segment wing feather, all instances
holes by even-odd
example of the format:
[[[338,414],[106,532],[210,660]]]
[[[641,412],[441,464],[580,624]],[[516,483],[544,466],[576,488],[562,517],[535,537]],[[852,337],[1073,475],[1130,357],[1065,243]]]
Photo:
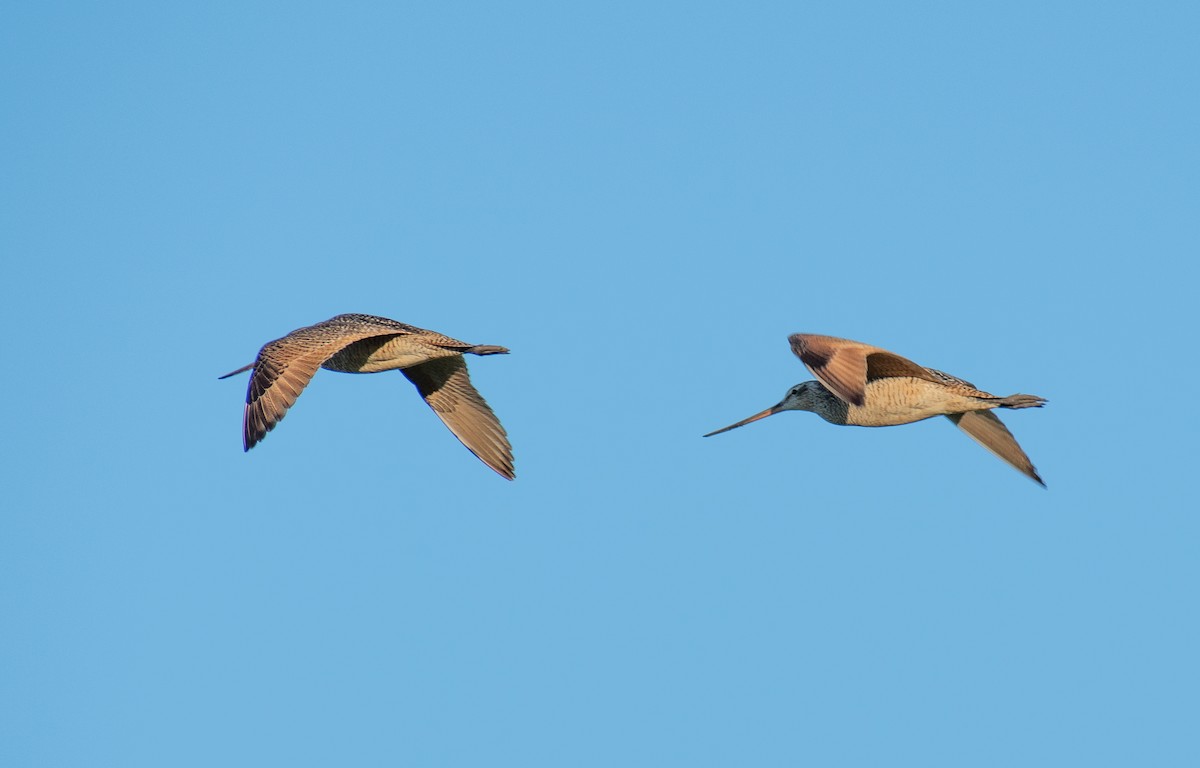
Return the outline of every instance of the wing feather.
[[[243,436],[244,450],[248,451],[264,438],[286,415],[322,364],[347,346],[367,338],[404,335],[422,330],[396,322],[365,315],[340,315],[322,323],[298,329],[263,346],[256,359],[248,386],[243,421]]]
[[[1045,483],[1038,474],[1033,464],[1004,424],[992,411],[981,410],[957,414],[950,414],[946,416],[969,436],[996,456],[1044,487]]]
[[[794,334],[789,337],[792,350],[816,378],[828,389],[845,402],[858,406],[864,406],[868,381],[887,377],[910,377],[935,380],[927,369],[906,358],[873,346],[841,338],[810,334]]]
[[[510,480],[515,477],[512,449],[503,427],[488,404],[471,383],[464,358],[459,355],[453,357],[439,358],[400,370],[415,386],[428,405],[465,447],[500,475]]]

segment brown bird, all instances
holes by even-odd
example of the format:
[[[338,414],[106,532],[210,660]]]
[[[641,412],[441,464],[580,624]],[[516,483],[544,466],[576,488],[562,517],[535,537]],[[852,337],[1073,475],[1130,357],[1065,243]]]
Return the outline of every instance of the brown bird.
[[[224,379],[253,368],[247,392],[243,426],[244,451],[249,451],[281,420],[319,368],[346,373],[370,373],[399,369],[415,386],[425,401],[458,439],[485,464],[507,479],[515,478],[512,450],[505,431],[490,407],[470,382],[463,354],[485,355],[510,353],[505,347],[469,344],[437,333],[378,316],[344,313],[324,322],[298,329],[262,347],[255,362],[218,378]]]
[[[739,422],[705,435],[712,436],[787,410],[811,411],[832,424],[875,427],[905,424],[944,414],[971,438],[1045,488],[1045,484],[1013,436],[991,409],[1041,407],[1046,399],[1021,393],[1002,398],[977,389],[973,384],[940,371],[923,367],[901,356],[864,343],[822,335],[796,334],[789,336],[791,348],[818,381],[806,381],[791,388],[780,403]]]

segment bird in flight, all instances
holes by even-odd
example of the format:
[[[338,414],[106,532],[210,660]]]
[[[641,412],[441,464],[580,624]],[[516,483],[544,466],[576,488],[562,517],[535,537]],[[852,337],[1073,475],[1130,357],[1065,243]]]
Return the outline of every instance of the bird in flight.
[[[1000,408],[1017,409],[1043,406],[1045,398],[1023,394],[999,397],[980,390],[967,381],[915,363],[899,355],[868,344],[824,335],[794,334],[789,337],[792,350],[818,380],[802,382],[791,388],[780,403],[734,424],[704,435],[713,436],[787,410],[812,411],[828,422],[838,425],[878,427],[911,423],[943,414],[971,438],[1045,488],[1045,484],[1011,433],[991,409]]]
[[[509,353],[505,347],[469,344],[437,333],[378,316],[359,314],[342,314],[320,323],[301,328],[263,346],[254,362],[219,378],[223,379],[253,369],[247,391],[243,423],[243,450],[248,451],[280,422],[319,368],[346,373],[371,373],[399,369],[415,386],[424,400],[457,438],[486,465],[508,480],[515,477],[512,450],[505,431],[489,405],[471,383],[463,354],[488,355]]]

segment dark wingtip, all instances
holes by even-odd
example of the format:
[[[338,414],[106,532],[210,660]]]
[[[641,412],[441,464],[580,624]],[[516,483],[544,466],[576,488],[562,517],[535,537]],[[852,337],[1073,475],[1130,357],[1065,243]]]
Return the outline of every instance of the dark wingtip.
[[[511,481],[515,480],[515,468],[511,466],[499,465],[495,465],[485,461],[485,465],[491,469],[504,479]]]

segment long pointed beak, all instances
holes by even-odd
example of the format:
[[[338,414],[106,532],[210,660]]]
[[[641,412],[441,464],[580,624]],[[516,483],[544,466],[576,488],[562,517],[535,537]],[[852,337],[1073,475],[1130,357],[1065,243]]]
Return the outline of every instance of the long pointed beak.
[[[218,377],[219,380],[228,378],[251,369],[254,365],[254,363],[251,363],[230,373]]]
[[[703,436],[707,437],[726,432],[767,417],[783,411],[781,407],[782,402],[765,410],[736,423],[709,433]]]

